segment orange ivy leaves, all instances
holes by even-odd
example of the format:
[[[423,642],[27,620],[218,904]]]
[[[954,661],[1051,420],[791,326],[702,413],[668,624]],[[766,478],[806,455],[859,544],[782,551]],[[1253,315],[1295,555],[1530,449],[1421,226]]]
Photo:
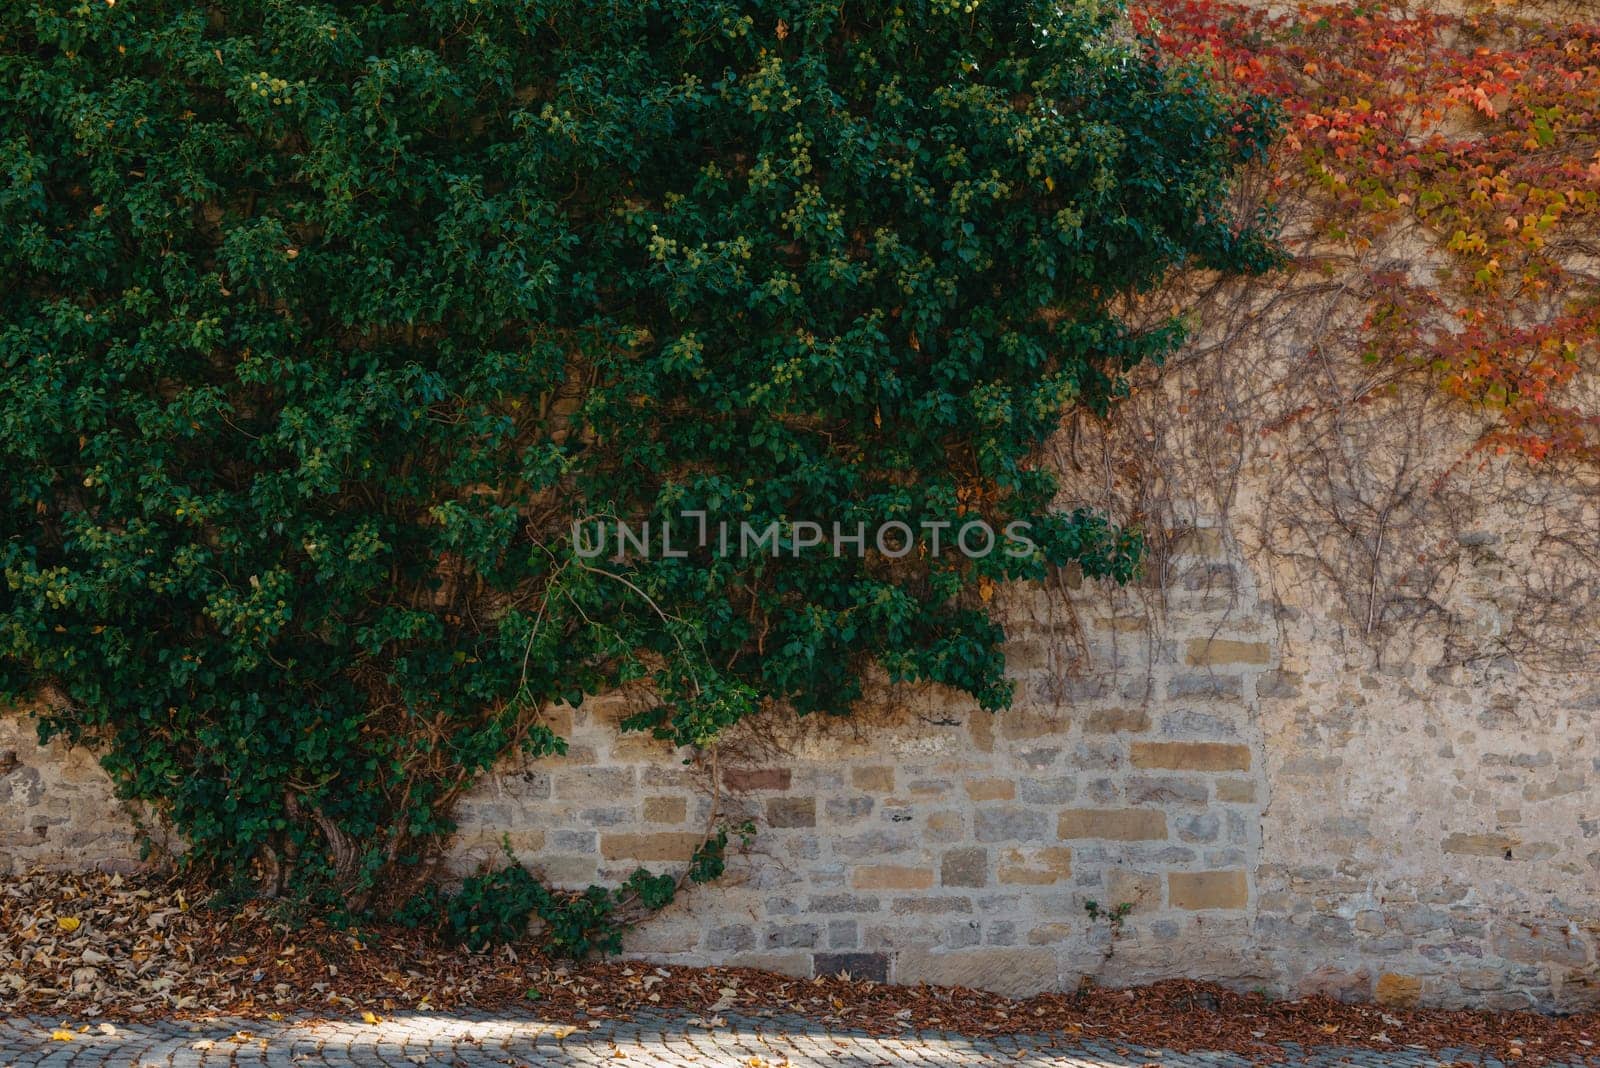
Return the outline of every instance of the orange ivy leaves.
[[[1600,24],[1540,22],[1498,13],[1452,16],[1389,5],[1304,7],[1290,16],[1213,0],[1150,0],[1132,13],[1137,31],[1177,53],[1208,59],[1224,77],[1282,99],[1289,127],[1273,163],[1273,186],[1279,197],[1304,199],[1315,217],[1299,263],[1310,266],[1312,249],[1339,245],[1363,253],[1385,237],[1391,249],[1419,248],[1408,269],[1396,269],[1393,254],[1374,258],[1365,281],[1375,307],[1364,324],[1366,358],[1424,370],[1444,389],[1496,416],[1481,445],[1526,455],[1600,462],[1600,413],[1594,408],[1595,364],[1600,354]]]

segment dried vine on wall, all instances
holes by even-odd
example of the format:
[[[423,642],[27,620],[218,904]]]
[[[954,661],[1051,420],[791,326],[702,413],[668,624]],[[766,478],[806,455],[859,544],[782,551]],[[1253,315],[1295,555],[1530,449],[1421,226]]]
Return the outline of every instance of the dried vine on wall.
[[[1055,448],[1079,498],[1121,507],[1155,530],[1179,531],[1223,514],[1283,600],[1329,603],[1345,636],[1387,658],[1421,645],[1442,663],[1592,667],[1596,646],[1583,621],[1595,609],[1600,453],[1600,26],[1580,12],[1442,14],[1391,4],[1267,9],[1228,3],[1158,0],[1133,10],[1134,26],[1152,42],[1210,64],[1220,77],[1279,98],[1288,117],[1284,140],[1240,188],[1233,208],[1243,216],[1274,209],[1292,263],[1261,281],[1185,276],[1143,307],[1151,322],[1187,307],[1192,343],[1160,375],[1148,374],[1112,428],[1074,420]],[[1153,566],[1161,566],[1163,541],[1150,539]]]

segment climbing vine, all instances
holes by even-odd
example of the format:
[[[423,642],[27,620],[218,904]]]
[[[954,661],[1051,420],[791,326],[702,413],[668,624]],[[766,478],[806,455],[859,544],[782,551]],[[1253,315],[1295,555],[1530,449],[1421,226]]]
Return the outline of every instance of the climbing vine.
[[[1600,461],[1600,407],[1592,378],[1600,337],[1600,28],[1594,21],[1522,17],[1500,8],[1459,16],[1387,2],[1303,7],[1290,13],[1206,0],[1143,4],[1132,14],[1136,26],[1163,49],[1209,60],[1219,76],[1282,101],[1288,126],[1271,168],[1271,198],[1294,205],[1307,224],[1295,246],[1299,273],[1333,275],[1345,266],[1342,254],[1363,252],[1382,240],[1408,250],[1366,262],[1357,285],[1369,301],[1360,356],[1375,367],[1424,373],[1442,392],[1492,415],[1479,447],[1539,459]]]
[[[1191,340],[1159,372],[1141,371],[1111,424],[1072,413],[1050,453],[1070,484],[1067,499],[1140,519],[1146,538],[1154,614],[1194,597],[1237,598],[1238,586],[1181,570],[1181,542],[1194,525],[1220,523],[1249,559],[1286,645],[1303,640],[1400,671],[1426,664],[1433,677],[1516,687],[1536,678],[1529,670],[1592,670],[1597,661],[1592,629],[1600,562],[1592,532],[1600,484],[1595,420],[1600,411],[1596,311],[1600,272],[1595,243],[1600,134],[1595,120],[1599,29],[1591,12],[1524,4],[1456,14],[1391,4],[1283,6],[1152,0],[1131,13],[1145,41],[1208,65],[1218,80],[1268,93],[1285,114],[1285,135],[1236,188],[1236,212],[1273,211],[1288,258],[1285,268],[1260,279],[1181,275],[1128,313],[1135,325],[1187,308]]]
[[[1184,333],[1177,317],[1137,330],[1119,316],[1120,301],[1192,263],[1233,274],[1276,262],[1270,237],[1229,210],[1230,183],[1270,142],[1276,109],[1132,38],[1116,6],[1033,0],[891,2],[425,0],[407,3],[88,2],[0,7],[0,274],[0,697],[42,699],[43,733],[98,746],[125,795],[147,802],[185,835],[191,869],[363,914],[401,907],[450,833],[454,801],[507,754],[560,754],[549,710],[630,684],[653,698],[625,727],[669,739],[706,767],[727,727],[763,711],[847,714],[867,668],[964,692],[990,710],[1009,701],[1000,627],[987,608],[996,585],[1067,564],[1120,581],[1136,571],[1141,537],[1091,510],[1059,511],[1037,448],[1068,410],[1106,411],[1131,369],[1170,353]],[[624,903],[667,901],[668,876],[642,871],[622,890],[548,895],[531,875],[496,874],[470,886],[452,921],[470,941],[539,913],[564,951],[613,945],[599,927]],[[951,551],[958,530],[1027,530],[1020,552]],[[889,523],[906,533],[835,552],[820,531]],[[689,876],[715,875],[725,831],[712,827]],[[628,552],[580,537],[650,527]],[[739,549],[704,535],[732,524]]]

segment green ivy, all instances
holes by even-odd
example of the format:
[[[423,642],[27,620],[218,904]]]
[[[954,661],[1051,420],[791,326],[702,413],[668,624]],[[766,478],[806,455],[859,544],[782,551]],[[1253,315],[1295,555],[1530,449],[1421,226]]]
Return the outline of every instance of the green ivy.
[[[1274,117],[1131,36],[1114,2],[899,0],[420,0],[414,3],[20,0],[0,6],[0,274],[0,698],[52,692],[43,732],[95,744],[126,795],[153,803],[190,840],[188,863],[271,878],[300,895],[362,909],[394,907],[445,834],[455,798],[507,752],[560,753],[544,711],[644,679],[659,702],[629,725],[702,748],[757,711],[847,713],[872,662],[896,679],[944,683],[993,710],[1008,703],[1000,626],[985,609],[989,589],[1067,563],[1121,581],[1136,572],[1140,538],[1091,513],[1052,511],[1056,482],[1035,455],[1072,405],[1107,412],[1133,366],[1171,351],[1182,330],[1134,331],[1116,314],[1121,300],[1187,265],[1254,271],[1274,262],[1269,236],[1227,216],[1229,181],[1268,141]],[[717,553],[595,560],[576,551],[574,521],[652,520],[691,545],[694,513],[779,532],[779,557]],[[908,522],[920,539],[906,556],[801,550],[798,522]],[[1024,556],[934,553],[930,537],[974,520],[1031,522],[1036,549]],[[551,937],[573,951],[597,942],[587,918]]]
[[[681,886],[679,878],[638,868],[617,888],[591,886],[580,892],[553,890],[517,862],[507,845],[508,866],[467,878],[457,893],[446,895],[432,885],[399,909],[398,918],[414,927],[442,923],[449,937],[473,950],[522,940],[536,919],[540,949],[552,957],[582,958],[594,952],[620,953],[624,931],[637,919],[659,911],[674,901]],[[715,881],[725,872],[728,831],[718,828],[694,852],[683,881],[699,884]],[[752,828],[746,825],[740,835],[747,839]]]

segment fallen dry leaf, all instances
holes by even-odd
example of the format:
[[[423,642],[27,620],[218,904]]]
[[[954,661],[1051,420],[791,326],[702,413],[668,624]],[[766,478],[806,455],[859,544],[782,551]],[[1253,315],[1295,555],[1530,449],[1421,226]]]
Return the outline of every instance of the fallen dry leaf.
[[[1039,1031],[1137,1048],[1229,1051],[1251,1059],[1272,1059],[1284,1043],[1365,1048],[1468,1049],[1521,1066],[1589,1060],[1600,1035],[1600,1017],[1396,1009],[1342,1004],[1323,998],[1280,1000],[1183,979],[1123,991],[1092,987],[1016,1001],[972,989],[892,986],[838,975],[801,979],[753,970],[654,966],[633,962],[562,962],[543,958],[526,946],[474,954],[415,930],[364,927],[358,940],[315,920],[290,929],[266,903],[248,903],[234,911],[213,910],[196,889],[152,874],[122,877],[93,873],[38,872],[0,878],[0,1003],[13,1013],[112,1020],[224,1016],[281,1021],[298,1014],[329,1014],[335,1006],[372,1023],[406,1005],[422,1012],[527,1008],[529,989],[541,991],[536,1010],[554,1025],[545,1033],[563,1041],[585,1025],[643,1010],[678,1012],[706,1029],[727,1026],[722,1011],[794,1013],[878,1035],[934,1028],[976,1037]],[[66,918],[80,921],[72,932],[59,925]]]

